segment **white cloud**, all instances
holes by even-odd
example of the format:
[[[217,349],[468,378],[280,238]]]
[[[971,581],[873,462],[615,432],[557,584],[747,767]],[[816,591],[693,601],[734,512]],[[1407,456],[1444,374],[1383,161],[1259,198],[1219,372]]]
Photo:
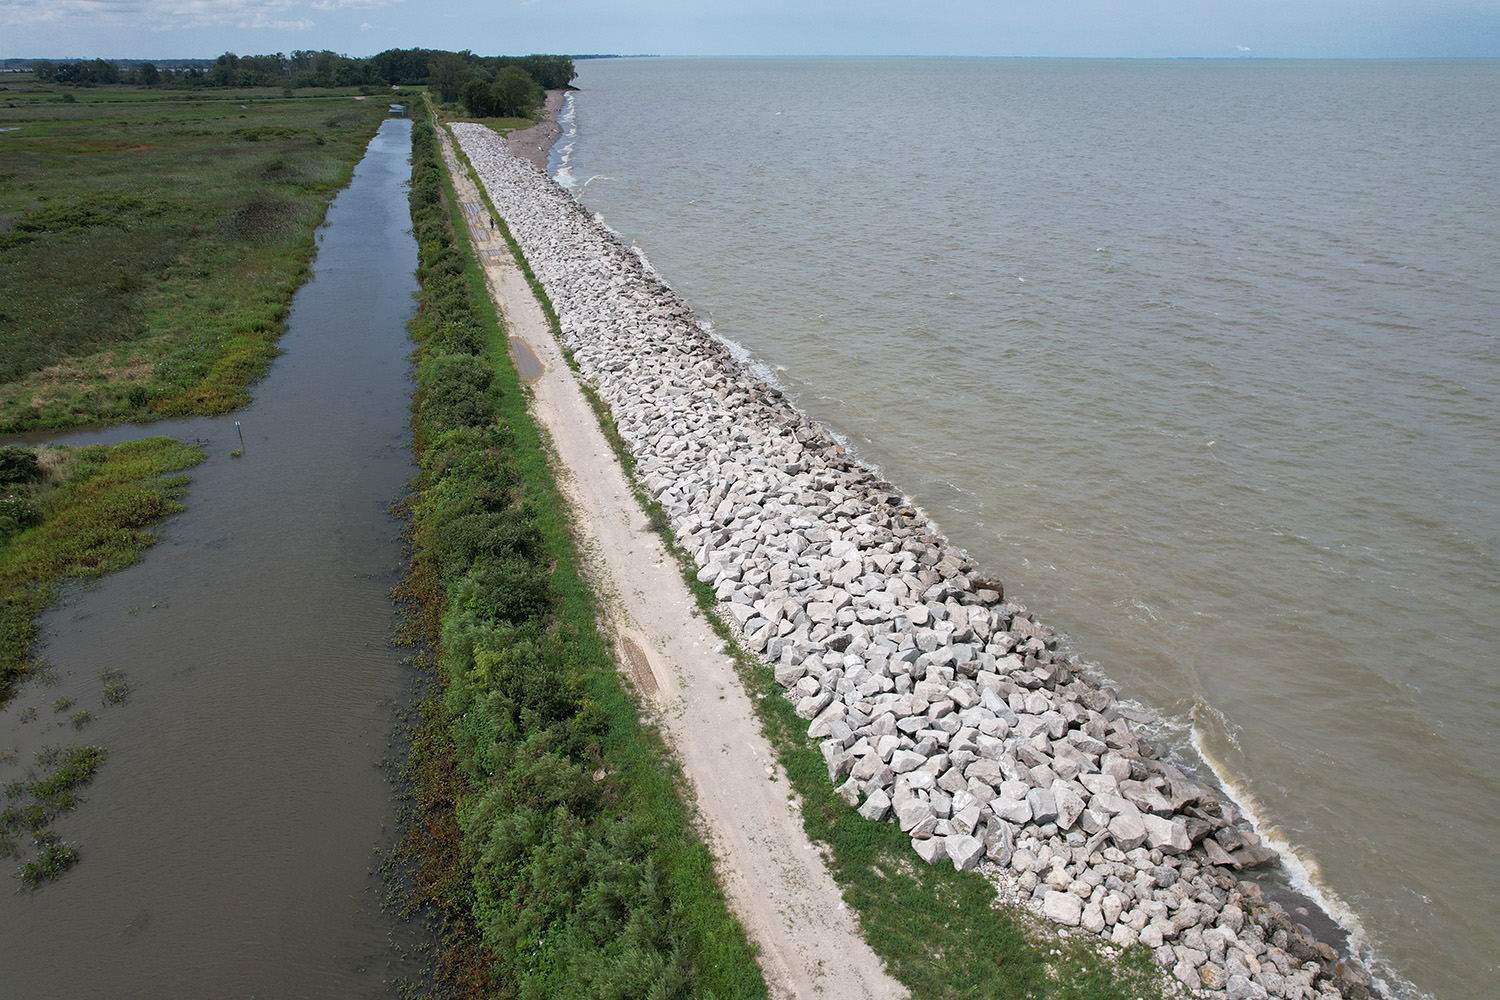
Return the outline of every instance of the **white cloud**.
[[[317,10],[330,11],[341,9],[372,9],[384,7],[403,2],[405,0],[313,0],[311,6]]]
[[[299,0],[0,0],[0,24],[17,27],[63,23],[88,24],[91,29],[118,28],[135,29],[144,26],[154,31],[217,26],[231,26],[248,29],[287,30],[306,30],[314,27],[314,22],[293,9],[301,6]],[[319,0],[335,7],[343,4],[365,6],[383,5],[390,0]]]
[[[139,17],[146,13],[149,0],[5,0],[0,6],[0,23],[11,25],[43,24],[78,19]]]

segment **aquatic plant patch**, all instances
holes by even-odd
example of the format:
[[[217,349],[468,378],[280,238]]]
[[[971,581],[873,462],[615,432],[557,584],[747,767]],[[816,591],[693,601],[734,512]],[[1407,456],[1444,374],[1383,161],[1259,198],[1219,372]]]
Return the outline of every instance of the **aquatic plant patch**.
[[[36,751],[34,765],[23,778],[10,781],[3,787],[4,805],[0,809],[0,857],[21,857],[29,844],[35,848],[34,856],[24,861],[16,873],[23,888],[34,889],[43,882],[53,879],[77,862],[79,854],[75,846],[65,843],[49,828],[54,819],[74,808],[80,799],[80,791],[93,777],[105,756],[105,750],[96,746],[52,747]]]

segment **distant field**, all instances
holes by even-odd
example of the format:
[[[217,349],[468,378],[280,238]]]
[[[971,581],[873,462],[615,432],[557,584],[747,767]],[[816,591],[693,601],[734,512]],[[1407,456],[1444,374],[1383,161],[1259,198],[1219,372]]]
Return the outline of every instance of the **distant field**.
[[[306,275],[313,237],[331,195],[342,187],[387,110],[392,95],[300,90],[290,99],[281,90],[171,91],[105,87],[65,90],[0,76],[0,432],[143,417],[225,412],[247,402],[246,385],[267,371],[292,294]]]

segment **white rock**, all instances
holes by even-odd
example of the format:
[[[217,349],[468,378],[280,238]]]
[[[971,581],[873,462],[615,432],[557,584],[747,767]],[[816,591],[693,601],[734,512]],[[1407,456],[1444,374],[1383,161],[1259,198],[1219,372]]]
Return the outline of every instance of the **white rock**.
[[[1067,926],[1080,926],[1083,910],[1082,900],[1072,893],[1053,891],[1048,891],[1043,898],[1043,912],[1049,919]]]
[[[1160,850],[1164,854],[1179,854],[1190,849],[1191,844],[1187,834],[1185,822],[1179,819],[1166,819],[1155,815],[1143,814],[1141,819],[1145,832],[1145,845],[1152,850]]]
[[[884,819],[891,807],[891,800],[883,789],[876,788],[866,799],[858,812],[867,819],[878,821]]]
[[[913,841],[913,848],[920,857],[930,865],[947,857],[945,848],[946,838],[935,838]]]
[[[962,834],[955,834],[944,838],[946,854],[957,870],[967,870],[977,866],[985,855],[985,844],[973,836]]]
[[[1243,975],[1236,974],[1230,976],[1224,987],[1226,1000],[1266,1000],[1268,993],[1265,988]]]

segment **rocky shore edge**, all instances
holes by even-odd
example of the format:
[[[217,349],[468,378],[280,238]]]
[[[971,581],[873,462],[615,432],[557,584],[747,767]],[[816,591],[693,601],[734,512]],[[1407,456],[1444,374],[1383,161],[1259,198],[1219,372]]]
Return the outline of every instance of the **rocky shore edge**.
[[[635,254],[543,172],[507,151],[504,140],[484,126],[457,123],[451,129],[548,294],[579,370],[607,402],[636,464],[635,473],[668,514],[677,540],[693,557],[744,647],[764,657],[821,748],[839,793],[868,819],[898,822],[922,860],[982,870],[1002,895],[1065,927],[1093,933],[1121,947],[1141,943],[1178,983],[1199,995],[1230,999],[1378,996],[1368,971],[1298,922],[1246,875],[1280,862],[1227,798],[1163,759],[1135,728],[1149,719],[1119,703],[1117,692],[1060,651],[1053,631],[980,575],[907,500],[750,371]]]

